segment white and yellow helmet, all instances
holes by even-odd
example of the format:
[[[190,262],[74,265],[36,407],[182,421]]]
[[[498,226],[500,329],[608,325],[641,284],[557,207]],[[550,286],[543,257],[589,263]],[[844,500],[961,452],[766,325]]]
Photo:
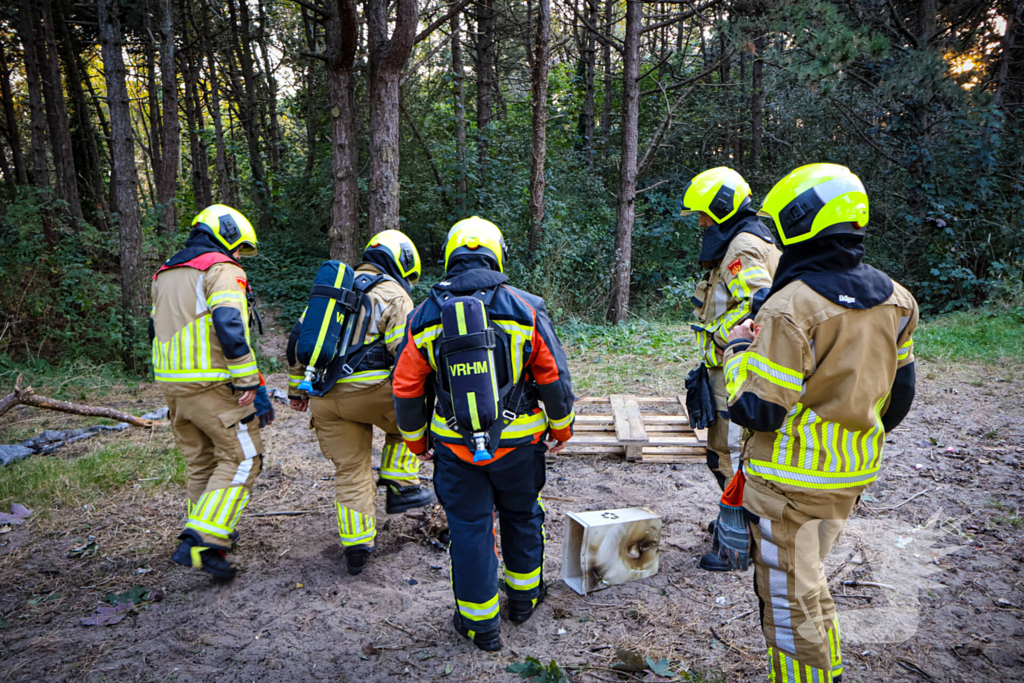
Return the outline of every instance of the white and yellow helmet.
[[[716,223],[721,224],[733,217],[751,196],[750,187],[740,174],[734,170],[726,167],[717,167],[703,172],[695,176],[686,187],[680,202],[682,216],[703,212],[710,216]]]
[[[869,206],[865,188],[860,179],[846,167],[834,164],[818,163],[803,166],[791,171],[769,191],[758,214],[770,218],[774,221],[783,245],[790,245],[833,234],[863,234],[869,219]]]
[[[225,205],[216,204],[208,207],[195,217],[192,223],[192,230],[199,229],[209,234],[230,252],[239,249],[242,257],[251,257],[257,254],[257,238],[254,228],[242,213]]]

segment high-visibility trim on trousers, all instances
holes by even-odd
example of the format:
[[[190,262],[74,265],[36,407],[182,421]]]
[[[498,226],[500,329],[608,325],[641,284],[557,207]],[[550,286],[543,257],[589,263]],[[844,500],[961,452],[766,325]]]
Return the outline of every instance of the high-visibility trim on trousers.
[[[395,444],[385,444],[382,452],[380,474],[382,478],[396,481],[408,485],[418,484],[419,480],[418,475],[420,467],[420,462],[402,442]]]
[[[365,515],[346,507],[336,502],[338,521],[339,535],[343,545],[350,546],[362,544],[373,545],[376,534],[375,518],[370,515]]]
[[[206,533],[226,541],[235,528],[239,519],[249,500],[250,494],[246,488],[239,485],[229,487],[206,492],[200,498],[191,508],[188,521],[185,527]]]
[[[460,614],[465,618],[477,622],[485,621],[493,618],[497,616],[499,612],[498,594],[496,592],[494,597],[483,603],[477,603],[461,600],[456,600]]]
[[[511,571],[506,567],[504,571],[505,582],[508,587],[513,590],[531,590],[539,586],[541,578],[541,566],[531,572],[525,573],[519,573]]]
[[[830,670],[818,669],[801,663],[778,648],[768,647],[769,668],[768,683],[832,683],[834,676]]]

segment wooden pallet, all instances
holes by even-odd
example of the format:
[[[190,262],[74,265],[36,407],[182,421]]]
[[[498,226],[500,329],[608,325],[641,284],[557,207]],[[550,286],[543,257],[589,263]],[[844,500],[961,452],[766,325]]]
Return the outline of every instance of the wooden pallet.
[[[706,462],[706,430],[693,430],[689,425],[684,396],[670,397],[640,397],[632,395],[612,395],[608,397],[585,397],[576,401],[577,413],[573,435],[564,452],[570,454],[622,454],[628,461],[666,463]]]

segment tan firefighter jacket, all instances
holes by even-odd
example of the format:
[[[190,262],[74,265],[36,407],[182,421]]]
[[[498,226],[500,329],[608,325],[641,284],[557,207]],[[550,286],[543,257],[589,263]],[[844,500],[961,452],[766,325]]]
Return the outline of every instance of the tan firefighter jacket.
[[[232,383],[236,390],[256,389],[261,383],[249,336],[249,314],[246,296],[246,273],[234,262],[218,262],[203,270],[186,265],[161,270],[152,282],[152,359],[156,380],[165,394],[177,397],[193,395],[218,384]]]
[[[895,281],[893,294],[883,303],[867,310],[846,308],[826,299],[801,281],[794,281],[770,297],[764,304],[755,320],[755,337],[752,343],[732,342],[725,353],[730,412],[734,420],[744,425],[782,423],[754,433],[746,442],[743,459],[746,476],[773,482],[784,491],[815,489],[833,490],[867,485],[877,478],[885,435],[882,418],[888,408],[897,370],[914,362],[912,336],[919,319],[918,305],[912,295]]]
[[[695,331],[701,359],[708,368],[722,367],[727,337],[732,327],[751,314],[754,297],[761,290],[762,300],[771,287],[781,253],[776,246],[749,232],[741,232],[733,238],[723,258],[719,261],[701,264],[711,268],[698,284],[693,295],[694,314],[698,322],[691,327]]]

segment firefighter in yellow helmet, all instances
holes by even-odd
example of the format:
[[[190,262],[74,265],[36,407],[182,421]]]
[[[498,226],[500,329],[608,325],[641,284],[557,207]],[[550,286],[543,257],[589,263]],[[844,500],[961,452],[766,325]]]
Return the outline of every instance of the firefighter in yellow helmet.
[[[391,377],[396,351],[405,334],[407,317],[414,307],[410,293],[421,274],[420,256],[410,238],[397,230],[386,230],[371,238],[363,253],[362,263],[355,268],[354,288],[364,298],[353,327],[355,338],[350,340],[346,355],[334,358],[321,382],[310,393],[300,390],[306,368],[297,359],[296,346],[304,324],[305,312],[291,333],[287,350],[289,365],[289,395],[292,409],[312,412],[312,422],[324,456],[336,465],[336,504],[339,533],[350,575],[361,574],[375,545],[376,521],[374,498],[376,490],[371,463],[373,428],[376,424],[385,434],[379,481],[386,487],[386,513],[395,514],[434,502],[433,494],[419,485],[419,461],[405,446],[395,420]]]
[[[698,214],[700,227],[704,230],[699,258],[700,264],[707,272],[698,284],[692,299],[697,322],[694,326],[702,364],[687,379],[687,403],[693,426],[708,429],[707,464],[723,491],[739,465],[742,428],[730,421],[723,362],[727,336],[734,326],[754,315],[770,289],[780,255],[770,231],[757,216],[752,204],[750,188],[740,174],[730,168],[718,167],[699,173],[687,186],[681,201],[682,215]],[[701,557],[699,567],[711,571],[724,571],[730,569],[729,563],[719,556],[714,522],[708,526],[713,540],[712,552]]]
[[[150,334],[155,378],[165,397],[175,438],[187,461],[188,521],[172,559],[179,564],[195,567],[223,580],[235,577],[236,569],[225,557],[237,535],[235,527],[248,501],[252,485],[261,470],[263,450],[260,429],[273,421],[274,413],[250,344],[250,321],[254,316],[246,274],[238,262],[239,256],[255,256],[258,244],[253,227],[241,213],[224,205],[212,205],[195,217],[186,246],[165,262],[153,278]]]
[[[747,552],[742,537],[749,529],[763,632],[768,646],[769,681],[839,681],[843,670],[838,622],[822,564],[862,492],[874,481],[880,468],[885,437],[907,415],[916,390],[912,336],[918,322],[919,310],[913,295],[885,274],[863,263],[863,234],[868,221],[868,198],[861,180],[844,166],[814,164],[797,168],[776,184],[766,197],[761,212],[775,221],[784,249],[771,291],[754,321],[733,328],[725,355],[731,420],[753,431],[745,447],[737,484],[742,485],[742,509],[748,523],[722,524],[721,542],[736,557]]]

